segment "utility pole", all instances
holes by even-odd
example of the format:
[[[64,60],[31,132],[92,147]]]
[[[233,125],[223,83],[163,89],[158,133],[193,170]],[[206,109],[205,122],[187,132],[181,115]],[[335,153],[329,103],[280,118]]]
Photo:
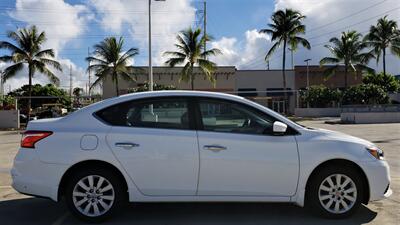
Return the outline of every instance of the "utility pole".
[[[70,65],[70,87],[69,94],[72,101],[72,86],[73,88],[72,79],[72,65]]]
[[[149,0],[148,3],[148,20],[149,24],[148,39],[148,45],[149,63],[149,91],[153,91],[153,75],[152,60],[152,56],[151,39],[151,19],[151,1],[153,0]]]
[[[3,104],[3,100],[2,98],[4,95],[4,91],[3,84],[4,86],[3,81],[3,71],[0,70],[0,98],[1,96],[0,106],[4,105]]]
[[[90,70],[88,70],[88,84],[89,88],[87,93],[88,93],[90,99],[91,93],[90,89],[91,81],[91,77]],[[90,47],[88,47],[88,58],[90,55]],[[90,61],[88,61],[88,68],[90,68]]]
[[[309,58],[303,61],[306,62],[307,66],[306,73],[307,74],[306,77],[306,82],[307,88],[306,86],[307,92],[308,94],[309,88],[309,84],[310,86],[309,79],[309,61],[311,61],[311,59]],[[307,100],[307,108],[311,107],[309,106],[309,102]]]
[[[291,65],[293,71],[294,69],[294,49],[292,48],[288,48],[288,49],[291,53]]]
[[[203,36],[206,37],[207,33],[207,4],[206,0],[204,0],[204,4],[203,15],[204,18],[203,19],[204,24],[203,25],[203,32],[204,32]],[[207,44],[205,40],[204,45],[204,51],[208,50],[207,49]],[[206,55],[205,58],[206,59],[207,59]]]
[[[149,79],[149,91],[153,91],[153,76],[152,59],[152,55],[151,38],[152,34],[151,19],[152,19],[151,14],[151,3],[153,0],[149,0],[148,1],[148,23],[149,27],[148,34],[148,45],[149,63]],[[167,1],[165,0],[155,0],[153,1]]]

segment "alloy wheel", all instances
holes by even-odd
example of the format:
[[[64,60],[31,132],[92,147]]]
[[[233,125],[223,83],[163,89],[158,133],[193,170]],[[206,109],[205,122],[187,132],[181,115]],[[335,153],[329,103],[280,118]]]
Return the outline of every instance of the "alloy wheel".
[[[319,187],[318,194],[319,200],[324,209],[331,213],[338,214],[345,213],[351,210],[357,200],[357,188],[354,181],[349,177],[343,174],[332,174],[323,180]]]
[[[115,198],[115,193],[113,185],[108,180],[101,176],[97,175],[91,175],[84,177],[77,182],[73,190],[72,196],[74,205],[77,210],[81,213],[86,216],[92,217],[96,217],[105,214],[112,206],[114,202]]]

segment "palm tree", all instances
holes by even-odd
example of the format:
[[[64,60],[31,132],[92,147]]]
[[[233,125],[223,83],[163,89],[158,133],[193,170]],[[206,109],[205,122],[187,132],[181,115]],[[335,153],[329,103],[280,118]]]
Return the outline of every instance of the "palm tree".
[[[134,81],[132,76],[137,69],[134,67],[128,65],[130,60],[135,56],[139,54],[138,48],[131,48],[123,53],[124,41],[123,37],[120,37],[118,41],[115,37],[109,37],[94,46],[94,51],[92,56],[86,58],[90,65],[88,68],[88,72],[94,71],[96,77],[97,77],[96,81],[92,84],[90,88],[100,84],[102,81],[106,80],[108,76],[111,76],[112,81],[115,83],[115,87],[117,96],[119,96],[119,77],[127,81]]]
[[[80,98],[81,95],[83,91],[83,88],[77,87],[73,89],[73,94],[76,98]]]
[[[190,81],[191,85],[191,89],[194,90],[194,79],[195,74],[193,70],[195,65],[199,67],[208,80],[215,85],[215,78],[211,75],[216,69],[216,64],[213,62],[207,59],[207,57],[216,55],[221,54],[221,50],[214,48],[206,51],[203,47],[207,41],[212,39],[207,35],[200,37],[201,33],[200,29],[193,30],[190,28],[181,32],[176,36],[177,44],[175,44],[177,51],[168,51],[163,54],[171,57],[165,63],[171,67],[181,64],[185,64],[182,70],[180,79],[186,82]]]
[[[369,46],[373,47],[373,51],[375,56],[378,64],[378,62],[382,53],[383,73],[386,74],[386,50],[389,48],[394,55],[400,56],[400,31],[398,28],[396,21],[387,19],[387,16],[379,19],[376,26],[371,26],[370,29],[369,34],[366,35],[364,40],[368,43]]]
[[[367,44],[361,40],[362,35],[355,31],[350,31],[342,33],[340,38],[334,37],[329,40],[333,45],[325,45],[329,50],[333,56],[331,57],[325,57],[319,61],[321,66],[329,63],[335,65],[325,70],[325,75],[331,75],[338,67],[340,63],[344,64],[345,74],[344,80],[345,88],[349,87],[348,86],[347,81],[349,66],[355,73],[358,68],[362,70],[373,71],[370,67],[366,66],[370,59],[374,57],[371,52],[362,52],[367,46]]]
[[[299,44],[308,49],[311,49],[310,43],[304,38],[297,35],[301,34],[305,34],[306,27],[303,23],[305,16],[299,12],[291,9],[277,10],[271,17],[272,22],[268,24],[269,29],[261,29],[259,33],[265,33],[271,35],[271,41],[275,42],[266,55],[264,60],[268,60],[271,56],[279,47],[283,45],[282,75],[283,81],[284,96],[285,102],[285,110],[287,110],[288,99],[286,89],[287,84],[286,83],[285,65],[286,61],[286,51],[288,44],[292,50],[296,50]]]
[[[59,80],[53,72],[47,67],[50,66],[57,70],[62,71],[60,63],[54,60],[55,53],[53,49],[48,49],[42,50],[42,45],[46,40],[45,32],[39,32],[35,25],[28,28],[19,29],[16,31],[9,31],[7,36],[13,40],[15,44],[5,41],[0,41],[0,49],[7,49],[11,51],[11,54],[0,57],[0,60],[8,63],[12,63],[12,65],[4,69],[3,78],[4,81],[13,77],[24,68],[24,64],[28,66],[29,85],[28,94],[29,92],[28,107],[28,119],[30,118],[32,85],[32,79],[35,73],[38,72],[47,76],[52,83],[58,84]]]

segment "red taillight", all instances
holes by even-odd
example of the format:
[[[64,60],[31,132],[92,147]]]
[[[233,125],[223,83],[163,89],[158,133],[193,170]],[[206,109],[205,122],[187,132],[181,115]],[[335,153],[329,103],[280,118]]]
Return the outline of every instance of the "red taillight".
[[[35,143],[36,143],[42,139],[43,139],[51,135],[54,132],[48,131],[27,131],[23,133],[21,143],[21,147],[26,148],[35,148]]]

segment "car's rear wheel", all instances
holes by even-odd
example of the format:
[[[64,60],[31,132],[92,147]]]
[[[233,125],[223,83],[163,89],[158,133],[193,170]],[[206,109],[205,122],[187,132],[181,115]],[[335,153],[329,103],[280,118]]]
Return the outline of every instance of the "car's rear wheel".
[[[330,166],[324,168],[313,177],[307,191],[307,204],[311,210],[320,215],[325,217],[338,219],[347,217],[353,214],[360,206],[362,201],[363,191],[361,176],[353,167],[344,166]]]
[[[114,173],[104,169],[89,169],[87,170],[78,172],[73,175],[67,184],[65,196],[66,198],[66,202],[71,211],[77,216],[82,219],[89,222],[99,222],[104,220],[111,216],[122,204],[126,199],[126,191],[124,191],[122,183]]]

